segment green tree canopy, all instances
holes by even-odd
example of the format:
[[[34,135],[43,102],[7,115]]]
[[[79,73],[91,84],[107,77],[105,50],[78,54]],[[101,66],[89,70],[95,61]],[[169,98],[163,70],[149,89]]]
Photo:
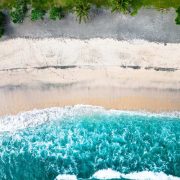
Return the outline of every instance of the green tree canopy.
[[[86,0],[81,1],[83,0],[77,0],[75,3],[74,11],[76,15],[79,22],[80,24],[82,21],[86,22],[88,20],[90,7],[91,7],[89,2]]]
[[[130,12],[131,8],[132,0],[112,0],[111,3],[112,8],[112,12],[118,11],[119,12],[125,13]]]
[[[14,23],[22,23],[26,15],[27,9],[28,11],[27,7],[27,3],[26,0],[16,0],[16,2],[14,6],[13,6],[11,11],[10,14],[11,18]]]
[[[5,16],[0,10],[0,37],[2,37],[4,33],[4,24],[5,20]]]
[[[46,11],[41,9],[35,8],[37,9],[32,9],[31,14],[31,19],[32,21],[43,20],[46,13]]]
[[[59,19],[59,20],[63,18],[65,15],[65,10],[61,7],[52,7],[50,10],[49,14],[49,18],[53,20],[55,20]]]
[[[176,10],[177,16],[175,20],[177,25],[180,25],[180,7]]]

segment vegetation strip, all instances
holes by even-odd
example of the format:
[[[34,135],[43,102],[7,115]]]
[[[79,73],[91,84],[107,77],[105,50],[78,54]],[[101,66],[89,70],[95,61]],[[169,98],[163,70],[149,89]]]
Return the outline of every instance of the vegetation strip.
[[[65,17],[66,14],[70,12],[75,14],[79,23],[84,22],[88,20],[91,7],[104,8],[110,9],[112,13],[117,12],[127,14],[131,14],[132,16],[137,14],[139,9],[143,7],[152,7],[159,10],[167,10],[170,8],[176,9],[177,16],[175,20],[176,24],[180,25],[180,0],[175,0],[171,1],[167,0],[114,0],[52,0],[0,0],[0,38],[4,33],[4,27],[5,19],[4,10],[8,10],[10,16],[13,23],[23,23],[24,19],[30,14],[31,21],[43,20],[45,15],[48,14],[48,17],[53,20],[60,20]],[[27,12],[30,11],[30,13]]]

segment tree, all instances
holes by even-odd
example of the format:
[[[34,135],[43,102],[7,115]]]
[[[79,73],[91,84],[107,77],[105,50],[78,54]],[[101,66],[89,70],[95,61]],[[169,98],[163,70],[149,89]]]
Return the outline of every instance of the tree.
[[[27,4],[26,0],[16,0],[15,5],[12,9],[10,13],[11,19],[14,23],[22,23],[26,15],[28,9],[27,8]]]
[[[3,25],[5,20],[5,16],[3,12],[0,11],[0,25]]]
[[[32,21],[36,21],[41,19],[42,21],[44,18],[45,13],[46,15],[46,11],[41,9],[36,8],[32,10],[31,13],[31,19]]]
[[[0,14],[0,37],[2,37],[4,33],[4,28],[5,16],[1,11]]]
[[[79,23],[83,22],[82,21],[86,22],[88,19],[90,7],[90,5],[87,0],[77,0],[75,3],[74,11],[78,19]]]
[[[180,7],[176,10],[177,16],[175,20],[177,25],[180,25]]]
[[[63,18],[64,16],[65,18],[65,12],[63,8],[59,7],[52,7],[49,13],[49,18],[53,20],[59,19],[59,20]]]
[[[126,13],[130,13],[131,11],[132,6],[131,8],[131,6],[132,0],[112,0],[111,3],[112,8],[112,12],[118,11],[119,12]]]

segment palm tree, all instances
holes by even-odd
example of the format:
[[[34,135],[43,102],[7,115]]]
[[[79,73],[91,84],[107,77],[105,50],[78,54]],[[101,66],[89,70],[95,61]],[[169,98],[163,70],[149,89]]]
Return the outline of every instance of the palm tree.
[[[86,22],[88,19],[90,7],[90,4],[86,1],[88,0],[77,0],[75,4],[74,11],[78,19],[79,23],[83,22],[82,21]]]
[[[125,13],[130,12],[130,8],[132,1],[133,0],[112,0],[112,12],[115,12],[116,11]]]

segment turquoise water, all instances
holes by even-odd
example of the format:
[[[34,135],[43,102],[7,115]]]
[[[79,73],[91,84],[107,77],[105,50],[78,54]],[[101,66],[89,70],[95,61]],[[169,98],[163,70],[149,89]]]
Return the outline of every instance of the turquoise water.
[[[180,177],[180,119],[179,115],[161,115],[138,113],[115,111],[107,111],[102,108],[79,106],[81,107],[70,107],[65,109],[43,110],[16,116],[2,117],[0,120],[0,135],[0,179],[15,180],[53,180],[60,174],[68,174],[75,175],[80,179],[87,179],[92,177],[94,173],[100,170],[110,168],[124,174],[135,172],[149,171],[154,172],[164,172],[165,174]],[[38,118],[42,120],[41,123],[34,123]],[[22,124],[16,127],[17,123]]]

